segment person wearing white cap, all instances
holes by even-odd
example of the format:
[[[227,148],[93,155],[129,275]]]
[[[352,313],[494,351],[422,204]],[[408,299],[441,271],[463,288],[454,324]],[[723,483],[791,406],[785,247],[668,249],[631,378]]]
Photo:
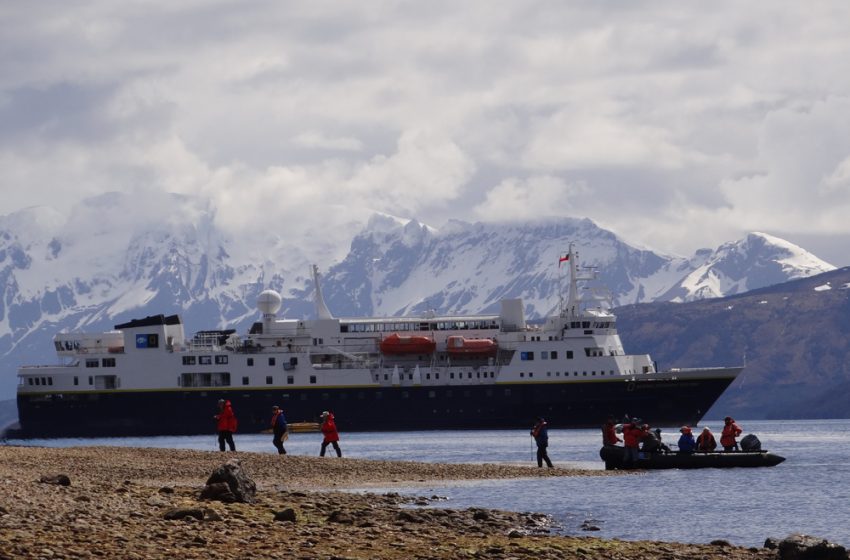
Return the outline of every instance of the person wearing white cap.
[[[324,411],[321,416],[323,421],[321,428],[321,430],[324,436],[322,446],[321,444],[320,456],[324,458],[326,449],[329,444],[333,446],[338,457],[342,457],[342,453],[338,443],[339,439],[339,434],[335,422],[333,412]]]

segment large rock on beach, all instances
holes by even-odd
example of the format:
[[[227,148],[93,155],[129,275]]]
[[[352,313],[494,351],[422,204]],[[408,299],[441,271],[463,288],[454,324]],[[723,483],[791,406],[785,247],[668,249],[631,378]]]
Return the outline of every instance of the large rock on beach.
[[[800,534],[795,534],[787,537],[778,543],[777,547],[778,551],[778,555],[781,560],[847,560],[848,556],[845,547],[837,544],[831,543],[824,539]]]
[[[232,502],[253,503],[256,493],[256,484],[245,472],[241,465],[241,460],[233,458],[215,469],[207,481],[206,485],[199,498],[226,502]]]

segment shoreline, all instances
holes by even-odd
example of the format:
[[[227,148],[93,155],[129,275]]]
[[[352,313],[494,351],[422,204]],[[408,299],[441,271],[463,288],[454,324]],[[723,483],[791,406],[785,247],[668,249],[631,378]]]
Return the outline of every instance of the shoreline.
[[[247,557],[284,558],[522,558],[605,557],[653,559],[687,557],[747,559],[776,558],[774,550],[737,547],[721,541],[712,545],[606,539],[551,534],[547,515],[478,508],[459,510],[444,507],[437,497],[405,497],[393,492],[378,494],[368,492],[368,485],[415,487],[419,483],[566,476],[635,476],[631,473],[490,464],[446,464],[272,455],[268,453],[200,451],[153,448],[81,447],[57,448],[0,446],[0,558],[224,558]],[[197,498],[212,470],[233,457],[240,460],[245,471],[257,484],[257,500],[250,504],[201,501]],[[165,519],[165,513],[181,508],[204,512],[200,518]],[[38,482],[43,476],[68,475],[70,486]],[[294,521],[275,521],[275,514],[288,510]]]

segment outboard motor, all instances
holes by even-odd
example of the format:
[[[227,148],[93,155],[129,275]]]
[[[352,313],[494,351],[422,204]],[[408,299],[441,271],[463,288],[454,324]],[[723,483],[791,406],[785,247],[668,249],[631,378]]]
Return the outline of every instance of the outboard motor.
[[[761,444],[759,439],[753,434],[748,434],[740,440],[740,446],[742,451],[749,452],[761,452]]]

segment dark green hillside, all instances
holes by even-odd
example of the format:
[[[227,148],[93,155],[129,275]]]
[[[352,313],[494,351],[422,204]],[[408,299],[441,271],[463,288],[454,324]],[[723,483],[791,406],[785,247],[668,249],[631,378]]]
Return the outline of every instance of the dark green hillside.
[[[850,418],[850,335],[850,268],[843,269],[750,292],[737,296],[681,304],[659,303],[625,306],[616,310],[620,332],[627,352],[649,352],[661,368],[732,365],[746,363],[745,370],[709,413],[712,418],[729,414],[744,418]],[[832,290],[814,290],[828,284]]]

